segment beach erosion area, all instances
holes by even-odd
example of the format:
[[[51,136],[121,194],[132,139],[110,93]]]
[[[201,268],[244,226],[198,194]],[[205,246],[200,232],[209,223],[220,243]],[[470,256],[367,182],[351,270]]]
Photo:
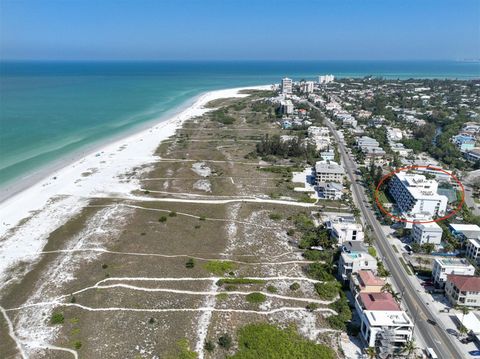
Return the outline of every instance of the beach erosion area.
[[[153,154],[160,143],[176,133],[185,121],[203,114],[211,109],[204,108],[206,104],[217,99],[246,96],[238,93],[243,89],[271,89],[270,85],[264,85],[211,91],[199,96],[191,106],[161,122],[109,144],[68,165],[49,174],[44,178],[0,203],[0,286],[5,286],[17,276],[10,271],[19,263],[33,263],[46,243],[49,234],[87,206],[90,198],[100,198],[104,196],[124,198],[134,198],[132,191],[138,189],[138,184],[132,176],[132,172],[141,167],[155,162],[158,158]]]

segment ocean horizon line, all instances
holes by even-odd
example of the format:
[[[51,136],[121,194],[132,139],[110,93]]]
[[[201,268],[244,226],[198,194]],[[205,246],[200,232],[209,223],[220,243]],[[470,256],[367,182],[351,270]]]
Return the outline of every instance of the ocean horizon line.
[[[214,62],[229,62],[233,63],[238,62],[248,62],[286,63],[295,62],[300,63],[323,62],[343,62],[347,63],[360,62],[371,62],[414,63],[430,62],[453,63],[480,63],[480,59],[394,59],[167,59],[169,58],[161,59],[98,59],[94,58],[78,59],[67,59],[55,58],[51,59],[35,58],[30,59],[16,58],[0,59],[0,63],[14,63],[25,62],[50,63],[48,62],[57,63],[67,62],[78,63],[100,63],[104,62],[121,63],[151,63],[180,62],[191,63]]]

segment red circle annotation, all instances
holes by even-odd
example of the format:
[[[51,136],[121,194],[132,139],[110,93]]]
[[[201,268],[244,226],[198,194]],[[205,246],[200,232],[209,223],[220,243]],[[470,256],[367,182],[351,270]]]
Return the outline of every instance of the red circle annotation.
[[[399,168],[393,171],[382,177],[377,186],[374,193],[374,198],[377,205],[381,212],[399,222],[411,223],[416,224],[420,224],[438,222],[445,220],[451,217],[457,213],[462,207],[465,201],[465,190],[463,185],[456,176],[440,168],[435,167],[431,166],[421,166],[413,165]],[[380,202],[378,197],[379,195],[379,190],[381,186],[387,179],[391,177],[395,174],[404,171],[418,169],[420,168],[424,168],[441,172],[449,175],[459,186],[461,190],[461,199],[459,203],[456,208],[445,216],[430,220],[426,221],[418,221],[408,220],[404,218],[399,217],[393,214],[384,208]]]

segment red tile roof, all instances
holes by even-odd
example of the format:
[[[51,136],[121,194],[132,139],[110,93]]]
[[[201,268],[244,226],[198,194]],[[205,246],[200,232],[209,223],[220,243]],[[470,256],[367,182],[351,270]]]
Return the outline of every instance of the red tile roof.
[[[381,293],[359,293],[360,300],[365,310],[380,311],[397,311],[401,310],[398,304],[389,292],[383,292]]]
[[[480,277],[476,276],[457,275],[453,274],[449,274],[448,276],[447,274],[447,282],[451,282],[461,291],[465,291],[480,292]]]
[[[362,270],[357,273],[361,282],[365,286],[382,286],[386,283],[385,282],[384,280],[380,278],[375,276],[371,270]]]

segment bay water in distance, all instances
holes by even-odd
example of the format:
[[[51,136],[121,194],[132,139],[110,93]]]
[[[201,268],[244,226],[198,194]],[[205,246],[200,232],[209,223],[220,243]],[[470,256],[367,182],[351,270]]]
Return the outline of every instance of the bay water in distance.
[[[180,107],[190,103],[193,98],[206,91],[227,88],[278,83],[282,77],[288,76],[294,79],[316,80],[318,75],[333,74],[338,77],[362,77],[371,75],[391,79],[425,78],[480,79],[480,62],[404,61],[302,61],[280,62],[259,61],[185,62],[28,62],[0,61],[0,187],[6,188],[10,184],[27,179],[43,167],[82,152],[113,137],[128,133],[141,126],[166,117]]]

